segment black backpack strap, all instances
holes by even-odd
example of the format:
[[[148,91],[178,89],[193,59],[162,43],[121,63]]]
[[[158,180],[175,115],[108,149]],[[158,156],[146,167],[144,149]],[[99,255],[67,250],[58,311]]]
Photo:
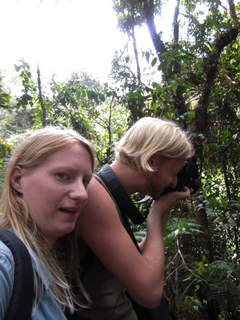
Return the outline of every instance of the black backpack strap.
[[[111,168],[108,164],[105,164],[99,172],[98,175],[104,182],[110,191],[113,197],[117,203],[121,211],[125,212],[134,224],[140,224],[145,221],[146,217],[141,214],[138,210],[135,205],[127,194],[118,180],[115,174]]]
[[[33,271],[31,259],[28,251],[26,247],[22,241],[13,233],[8,230],[0,229],[0,240],[9,248],[13,255],[15,264],[13,290],[9,305],[5,316],[5,320],[31,320],[31,315],[34,296],[34,286]]]

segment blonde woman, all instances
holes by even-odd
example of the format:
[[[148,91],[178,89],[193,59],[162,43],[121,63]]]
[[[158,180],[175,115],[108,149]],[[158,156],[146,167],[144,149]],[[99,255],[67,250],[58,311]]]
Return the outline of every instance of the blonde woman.
[[[188,199],[193,190],[184,187],[182,192],[172,192],[160,197],[161,194],[166,187],[176,188],[178,172],[182,170],[186,159],[193,155],[192,144],[187,134],[179,127],[175,123],[156,118],[146,117],[136,122],[126,133],[116,147],[117,154],[116,159],[108,168],[116,177],[115,181],[117,186],[121,185],[126,194],[125,198],[137,192],[142,194],[149,195],[155,199],[147,219],[147,234],[140,246],[141,254],[137,249],[125,228],[121,219],[120,208],[113,199],[113,195],[105,184],[94,178],[89,188],[89,199],[78,221],[80,241],[80,261],[84,259],[84,254],[89,246],[95,255],[95,259],[83,278],[84,287],[91,296],[92,308],[82,309],[76,319],[88,319],[135,320],[139,319],[125,293],[125,289],[139,305],[151,309],[158,306],[163,294],[164,272],[164,265],[165,261],[164,252],[163,237],[170,212],[180,199]]]
[[[83,307],[87,304],[88,298],[77,275],[76,222],[88,198],[88,188],[94,168],[95,153],[90,142],[74,131],[48,127],[35,132],[19,145],[10,160],[5,178],[4,188],[1,200],[0,228],[11,230],[21,239],[29,251],[33,265],[35,297],[33,302],[32,319],[60,320],[65,318],[64,312],[68,308],[72,314],[75,307]],[[0,240],[0,319],[4,319],[11,295],[14,279],[14,262],[11,251]],[[70,280],[74,276],[82,293],[77,299],[73,296]]]

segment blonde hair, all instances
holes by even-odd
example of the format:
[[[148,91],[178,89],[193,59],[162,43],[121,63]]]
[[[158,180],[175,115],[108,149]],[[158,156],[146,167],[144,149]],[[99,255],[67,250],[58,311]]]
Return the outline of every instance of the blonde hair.
[[[0,228],[12,228],[16,235],[24,242],[36,264],[39,266],[39,259],[42,264],[41,266],[50,280],[50,285],[49,290],[63,311],[68,307],[72,313],[74,310],[74,303],[78,306],[85,306],[77,300],[72,293],[70,282],[70,278],[75,277],[82,292],[85,301],[89,302],[88,297],[83,288],[78,275],[78,270],[77,233],[76,226],[74,231],[58,239],[53,248],[49,249],[46,240],[34,221],[29,214],[28,208],[23,198],[18,196],[16,192],[11,185],[11,177],[15,166],[19,166],[26,170],[32,170],[43,162],[52,154],[71,143],[78,142],[87,149],[91,157],[92,163],[92,171],[94,171],[95,163],[95,152],[90,142],[73,130],[61,129],[54,127],[46,127],[35,132],[19,145],[15,151],[9,162],[5,178],[3,193],[1,199]],[[36,308],[43,292],[42,286],[40,290],[37,294],[35,301]],[[35,273],[35,280],[38,281],[37,276]]]
[[[164,120],[158,118],[146,117],[137,121],[125,134],[116,146],[116,155],[122,162],[130,166],[134,166],[139,171],[153,171],[148,162],[152,154],[158,153],[161,158],[183,158],[187,159],[193,155],[193,148],[190,139],[184,131],[172,121]]]

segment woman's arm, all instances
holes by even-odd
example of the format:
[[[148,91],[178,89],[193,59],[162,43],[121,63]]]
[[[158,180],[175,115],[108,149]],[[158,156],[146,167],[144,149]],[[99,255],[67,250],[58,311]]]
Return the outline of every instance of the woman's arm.
[[[134,244],[121,222],[114,203],[105,188],[93,179],[89,186],[89,199],[80,216],[78,221],[80,232],[79,234],[105,266],[120,282],[133,298],[140,304],[146,307],[153,308],[158,305],[162,296],[165,258],[164,256],[163,235],[170,210],[176,203],[180,199],[179,195],[167,195],[156,201],[153,205],[150,213],[148,217],[147,228],[147,233],[142,254],[139,253]],[[186,192],[185,197],[190,196],[190,192]],[[181,196],[184,197],[184,192]]]

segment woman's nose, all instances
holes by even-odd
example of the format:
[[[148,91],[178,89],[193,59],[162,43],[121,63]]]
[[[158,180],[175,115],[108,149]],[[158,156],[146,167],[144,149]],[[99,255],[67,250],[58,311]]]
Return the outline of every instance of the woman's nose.
[[[73,199],[77,199],[83,201],[87,200],[88,198],[88,193],[84,184],[82,180],[77,180],[72,186],[71,192],[70,193],[70,197]]]
[[[178,181],[177,176],[177,174],[173,179],[170,185],[172,189],[173,187],[173,189],[176,188],[177,184],[177,179]]]

